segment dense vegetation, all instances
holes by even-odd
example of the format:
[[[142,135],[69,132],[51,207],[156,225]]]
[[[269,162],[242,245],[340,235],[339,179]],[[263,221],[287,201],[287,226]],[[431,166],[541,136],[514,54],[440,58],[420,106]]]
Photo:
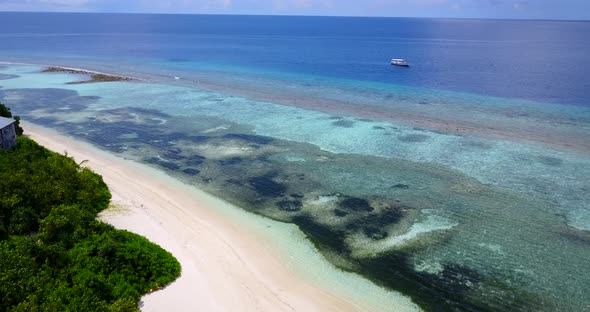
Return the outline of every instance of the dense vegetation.
[[[0,104],[0,117],[13,118],[16,120],[16,134],[20,136],[21,135],[23,134],[23,129],[20,125],[20,116],[13,116],[11,112],[10,108],[1,103]]]
[[[97,220],[97,213],[108,206],[111,195],[101,177],[88,169],[83,168],[72,159],[47,150],[27,138],[18,137],[18,147],[8,150],[0,150],[0,311],[137,311],[140,295],[170,283],[180,274],[180,266],[172,255],[142,237],[126,231],[118,230]]]

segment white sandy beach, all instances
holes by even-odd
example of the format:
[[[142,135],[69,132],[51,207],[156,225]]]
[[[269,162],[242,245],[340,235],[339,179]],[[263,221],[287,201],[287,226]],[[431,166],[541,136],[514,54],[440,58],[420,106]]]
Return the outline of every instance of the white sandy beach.
[[[267,242],[260,234],[238,225],[236,221],[215,209],[227,204],[152,168],[111,155],[92,146],[30,123],[24,123],[26,134],[42,145],[54,151],[67,154],[79,162],[86,160],[84,165],[102,175],[113,195],[112,208],[100,214],[102,219],[120,229],[126,229],[144,236],[171,252],[179,261],[182,267],[182,276],[167,288],[144,297],[141,304],[143,311],[356,311],[383,310],[370,305],[346,299],[343,295],[319,287],[293,270],[284,260],[285,256]],[[387,306],[396,311],[417,309],[407,298],[399,296],[401,301],[399,307]]]

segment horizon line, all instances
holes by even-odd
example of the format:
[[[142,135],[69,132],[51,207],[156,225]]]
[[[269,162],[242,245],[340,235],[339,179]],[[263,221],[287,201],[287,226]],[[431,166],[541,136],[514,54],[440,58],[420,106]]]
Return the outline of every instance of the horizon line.
[[[22,13],[69,14],[99,14],[144,15],[194,15],[217,16],[248,16],[283,17],[314,17],[345,18],[383,18],[416,19],[442,19],[465,20],[492,20],[501,21],[539,21],[562,22],[590,22],[590,19],[552,19],[530,18],[505,18],[483,17],[439,17],[417,16],[394,16],[360,15],[310,15],[288,14],[256,14],[234,13],[180,13],[158,12],[100,12],[78,11],[0,11],[0,14],[5,13]]]

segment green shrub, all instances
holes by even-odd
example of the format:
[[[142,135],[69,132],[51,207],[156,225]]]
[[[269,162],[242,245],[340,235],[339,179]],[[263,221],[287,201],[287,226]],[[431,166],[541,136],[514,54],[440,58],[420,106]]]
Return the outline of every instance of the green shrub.
[[[142,294],[171,282],[180,275],[180,265],[171,254],[141,236],[114,228],[97,220],[97,213],[108,207],[111,196],[107,186],[100,176],[85,168],[81,168],[73,159],[47,150],[27,138],[19,137],[17,148],[0,151],[0,303],[0,311],[138,311],[138,301]]]

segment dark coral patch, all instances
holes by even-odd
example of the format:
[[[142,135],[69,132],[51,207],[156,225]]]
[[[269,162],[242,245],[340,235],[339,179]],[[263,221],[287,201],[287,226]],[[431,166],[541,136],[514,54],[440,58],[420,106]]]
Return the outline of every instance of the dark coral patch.
[[[288,211],[289,212],[293,212],[300,211],[302,208],[302,202],[298,200],[284,200],[283,201],[279,201],[276,205],[282,210]]]
[[[488,143],[482,142],[480,141],[470,140],[463,143],[466,147],[469,147],[484,150],[488,150],[492,148],[492,146]]]
[[[94,103],[100,97],[90,96],[81,96],[75,91],[63,89],[51,88],[47,88],[45,89],[4,89],[0,90],[0,102],[6,101],[5,97],[13,97],[10,101],[12,106],[19,107],[19,111],[32,111],[37,109],[41,109],[55,113],[62,113],[59,107],[69,107],[69,111],[79,111],[85,109],[90,104]]]
[[[225,182],[229,184],[231,184],[237,186],[242,186],[243,184],[240,180],[233,178],[229,178],[231,179],[226,179]]]
[[[563,160],[559,158],[550,156],[540,156],[537,158],[539,162],[545,165],[552,166],[560,166],[563,164]]]
[[[223,136],[223,138],[227,139],[231,139],[244,141],[252,143],[260,144],[264,145],[265,144],[269,144],[274,141],[273,140],[272,138],[263,136],[247,134],[243,134],[231,133]]]
[[[4,74],[0,74],[0,80],[5,80],[17,78],[19,77],[18,75]]]
[[[188,168],[183,170],[184,173],[190,175],[197,175],[201,172],[199,170],[191,168]]]
[[[196,143],[203,143],[207,142],[207,141],[212,138],[205,136],[189,136],[188,139],[193,142]]]
[[[172,152],[167,152],[164,156],[165,158],[175,160],[181,160],[185,158],[184,156],[183,156],[178,153]]]
[[[242,162],[242,158],[238,157],[232,157],[230,158],[219,160],[219,164],[223,166],[234,165],[239,164]]]
[[[581,244],[586,246],[590,246],[590,231],[579,230],[577,229],[571,228],[566,231],[558,233],[562,236],[562,237],[567,239],[571,242],[577,244]]]
[[[340,120],[332,122],[332,125],[339,127],[347,128],[351,128],[354,127],[355,122],[354,121],[346,120]]]
[[[350,211],[359,212],[370,212],[374,210],[366,199],[357,198],[353,197],[348,197],[339,202],[339,207],[346,210]]]
[[[399,209],[395,208],[388,208],[385,212],[379,213],[370,214],[354,223],[357,226],[384,225],[386,225],[398,223],[403,217],[403,213]]]
[[[332,229],[329,227],[318,223],[308,216],[293,216],[293,222],[298,225],[298,226],[317,247],[332,250],[340,254],[348,254],[350,251],[344,240],[345,235],[343,231]]]
[[[198,155],[192,155],[186,159],[185,162],[187,164],[192,166],[196,166],[200,165],[205,162],[206,158],[204,156]]]
[[[248,181],[249,183],[259,195],[267,197],[283,197],[287,189],[285,185],[278,183],[273,180],[274,174],[268,174],[266,175],[250,178]]]
[[[398,140],[405,143],[414,143],[423,142],[429,139],[429,136],[421,134],[407,134],[409,135],[399,136],[398,135]]]
[[[349,212],[343,211],[345,210],[336,209],[333,211],[335,216],[341,217],[345,217],[345,216],[349,215]]]
[[[255,158],[256,161],[265,163],[269,163],[271,162],[271,158],[270,160],[269,155],[260,155]]]
[[[399,223],[399,221],[404,217],[403,213],[399,209],[395,208],[387,208],[387,210],[381,213],[373,213],[363,217],[359,219],[356,219],[351,222],[347,224],[345,228],[350,231],[363,230],[366,235],[374,239],[379,239],[378,236],[384,235],[383,238],[387,237],[387,233],[380,229],[387,225]]]

